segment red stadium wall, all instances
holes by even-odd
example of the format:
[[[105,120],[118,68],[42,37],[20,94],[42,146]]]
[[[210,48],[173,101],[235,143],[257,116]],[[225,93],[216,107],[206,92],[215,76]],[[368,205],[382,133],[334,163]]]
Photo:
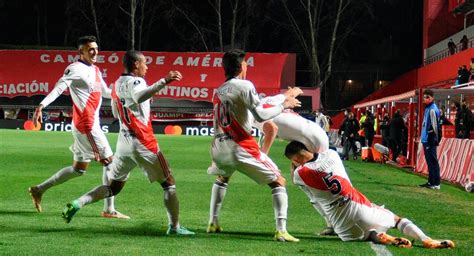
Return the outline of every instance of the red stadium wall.
[[[474,57],[474,48],[469,48],[469,49],[448,57],[442,60],[425,66],[418,69],[418,79],[417,83],[419,88],[432,87],[442,87],[446,85],[452,86],[457,75],[458,67],[464,65],[466,65],[468,69],[472,58]]]
[[[463,29],[464,23],[463,15],[459,15],[455,16],[449,11],[449,6],[448,1],[444,0],[424,0],[423,27],[423,50],[458,32]]]
[[[474,182],[474,140],[460,139],[449,139],[443,138],[440,143],[437,149],[438,160],[440,165],[441,175],[441,179],[454,183],[464,185],[467,180]],[[428,170],[422,146],[418,147],[417,160],[415,171],[416,172],[426,175],[428,174]]]

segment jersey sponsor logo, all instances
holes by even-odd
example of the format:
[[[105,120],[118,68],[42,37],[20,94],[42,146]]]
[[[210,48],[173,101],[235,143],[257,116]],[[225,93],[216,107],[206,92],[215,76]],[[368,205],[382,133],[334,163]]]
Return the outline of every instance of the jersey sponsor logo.
[[[141,81],[139,80],[135,80],[133,84],[135,85],[139,85]]]

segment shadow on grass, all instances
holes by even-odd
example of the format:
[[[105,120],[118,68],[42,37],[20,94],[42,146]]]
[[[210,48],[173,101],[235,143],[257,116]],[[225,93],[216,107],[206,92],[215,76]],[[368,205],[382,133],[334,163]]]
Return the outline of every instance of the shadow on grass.
[[[9,210],[0,210],[0,215],[19,215],[28,216],[38,214],[36,211],[27,211]]]

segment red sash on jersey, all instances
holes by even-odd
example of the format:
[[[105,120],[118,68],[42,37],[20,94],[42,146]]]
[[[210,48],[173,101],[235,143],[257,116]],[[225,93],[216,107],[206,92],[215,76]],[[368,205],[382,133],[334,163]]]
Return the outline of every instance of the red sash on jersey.
[[[94,88],[87,100],[86,104],[82,112],[79,107],[73,102],[73,119],[74,125],[80,132],[84,134],[90,132],[94,124],[95,117],[95,113],[100,104],[102,95],[101,94],[101,90],[96,90]],[[102,82],[100,78],[100,71],[98,67],[94,67],[96,68],[96,77],[94,86],[97,87],[98,85],[102,86]]]
[[[221,113],[214,113],[215,117],[219,127],[227,134],[232,138],[232,140],[242,147],[246,151],[256,159],[260,160],[260,150],[258,145],[253,137],[246,131],[242,127],[235,118],[231,114],[231,120],[230,125],[222,126],[220,121],[219,121]],[[220,105],[221,103],[219,96],[213,98],[214,105]],[[219,112],[218,110],[214,112]]]
[[[353,201],[371,207],[371,203],[365,196],[352,186],[348,180],[342,177],[337,175],[333,175],[329,178],[327,177],[328,173],[311,169],[306,166],[302,166],[298,171],[298,174],[307,185],[318,190],[332,192],[336,190],[337,183],[332,180],[337,180],[340,186],[340,190],[339,195],[349,198]]]
[[[119,113],[119,118],[121,123],[127,127],[140,142],[143,145],[149,150],[155,154],[159,153],[158,152],[158,146],[153,130],[151,120],[151,116],[148,120],[147,125],[143,124],[138,118],[133,115],[133,113],[126,108],[124,106],[118,97],[116,93],[115,84],[112,88],[112,97]]]

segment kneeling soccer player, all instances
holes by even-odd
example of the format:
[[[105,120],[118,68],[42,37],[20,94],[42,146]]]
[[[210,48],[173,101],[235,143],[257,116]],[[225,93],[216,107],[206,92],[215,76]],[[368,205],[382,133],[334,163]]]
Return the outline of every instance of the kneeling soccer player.
[[[193,235],[196,234],[179,225],[179,204],[176,192],[175,180],[154,136],[150,118],[150,98],[160,91],[165,85],[173,81],[178,81],[183,77],[179,71],[170,71],[167,76],[148,87],[144,78],[147,68],[145,56],[140,52],[131,50],[125,53],[123,62],[126,73],[120,76],[114,85],[112,90],[113,108],[114,114],[119,117],[120,129],[114,160],[111,169],[108,173],[110,184],[97,187],[67,205],[62,214],[64,220],[69,223],[76,212],[85,205],[118,194],[125,184],[131,170],[138,165],[144,172],[150,182],[159,181],[164,191],[164,204],[167,210],[169,222],[167,234]]]
[[[301,142],[293,141],[286,146],[285,156],[290,159],[297,168],[293,172],[293,180],[295,184],[301,187],[312,201],[318,201],[326,215],[333,225],[334,229],[342,241],[361,240],[368,240],[376,243],[387,244],[407,248],[413,246],[408,239],[393,237],[385,233],[389,228],[397,228],[405,235],[411,238],[422,241],[424,248],[454,248],[454,242],[449,240],[440,241],[431,239],[427,235],[408,219],[399,217],[387,209],[371,203],[365,196],[352,186],[340,158],[334,150],[327,150],[318,154],[312,154]]]

